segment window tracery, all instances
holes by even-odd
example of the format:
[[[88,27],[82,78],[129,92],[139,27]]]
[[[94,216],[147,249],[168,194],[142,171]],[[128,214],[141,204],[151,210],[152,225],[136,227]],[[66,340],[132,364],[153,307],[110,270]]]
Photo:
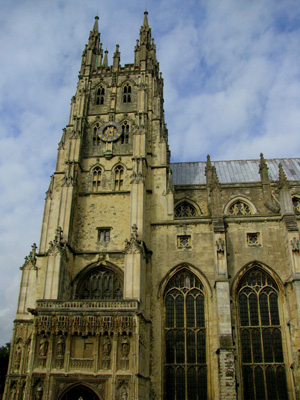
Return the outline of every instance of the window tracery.
[[[119,166],[116,166],[114,172],[115,176],[114,183],[114,189],[115,191],[119,191],[123,189],[124,173],[124,169],[121,165],[117,165]]]
[[[128,83],[124,85],[123,90],[123,103],[130,103],[131,101],[131,87]]]
[[[102,169],[98,166],[97,166],[93,168],[92,173],[92,190],[96,192],[100,190],[101,185]]]
[[[228,211],[229,215],[237,216],[238,215],[248,215],[252,214],[251,209],[247,203],[241,200],[237,200],[230,206]]]
[[[300,197],[296,196],[293,196],[292,199],[294,210],[295,214],[300,214]]]
[[[96,98],[96,105],[103,105],[104,103],[104,99],[105,91],[104,87],[101,86],[101,87],[97,89]]]
[[[100,267],[89,272],[79,285],[77,291],[76,297],[79,299],[101,300],[112,299],[122,299],[122,288],[120,280],[114,272],[104,267]]]
[[[266,273],[256,266],[248,272],[243,278],[238,289],[239,321],[239,330],[242,353],[242,358],[241,360],[242,368],[244,399],[246,400],[288,398],[287,391],[285,369],[283,354],[281,329],[278,305],[278,288],[274,280]]]
[[[98,146],[100,144],[99,131],[100,124],[98,123],[96,123],[95,127],[94,125],[93,134],[93,144],[94,146]]]
[[[206,336],[203,286],[199,279],[192,273],[185,268],[176,274],[170,281],[166,287],[164,300],[165,304],[165,341],[166,349],[165,372],[165,399],[168,400],[190,399],[197,400],[207,399],[207,378],[206,355]]]
[[[128,123],[127,122],[123,122],[125,123],[122,126],[122,144],[128,144],[129,142],[129,130],[130,128]]]
[[[175,207],[174,214],[175,218],[188,218],[197,216],[196,208],[189,203],[185,201]]]

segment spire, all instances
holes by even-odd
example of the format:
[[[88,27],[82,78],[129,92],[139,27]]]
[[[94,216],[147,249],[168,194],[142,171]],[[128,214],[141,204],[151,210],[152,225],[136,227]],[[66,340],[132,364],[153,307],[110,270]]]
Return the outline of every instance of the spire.
[[[105,53],[103,62],[103,66],[106,68],[108,67],[108,50],[105,50]]]
[[[279,189],[288,189],[289,187],[289,185],[285,172],[281,163],[279,163],[279,180],[278,185]]]
[[[146,11],[144,12],[144,16],[143,27],[147,28],[145,27],[149,28],[148,19],[148,11]]]
[[[96,15],[95,20],[93,30],[94,33],[98,33],[98,23],[99,17],[97,16]]]
[[[116,44],[116,50],[113,56],[113,67],[114,69],[118,69],[119,68],[120,58],[119,44]]]

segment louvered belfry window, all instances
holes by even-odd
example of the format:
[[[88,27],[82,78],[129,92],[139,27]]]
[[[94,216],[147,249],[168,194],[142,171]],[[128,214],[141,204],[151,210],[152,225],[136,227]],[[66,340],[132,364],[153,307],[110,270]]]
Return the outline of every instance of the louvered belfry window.
[[[165,369],[165,400],[207,400],[207,377],[206,354],[206,337],[203,286],[198,278],[187,269],[182,269],[171,279],[166,288],[164,302],[165,300],[165,346],[166,350]]]
[[[238,292],[239,320],[240,340],[242,352],[241,356],[243,383],[244,400],[267,400],[288,399],[286,381],[285,365],[283,355],[282,338],[278,304],[278,288],[274,280],[264,271],[257,267],[250,270],[243,278],[239,286]]]

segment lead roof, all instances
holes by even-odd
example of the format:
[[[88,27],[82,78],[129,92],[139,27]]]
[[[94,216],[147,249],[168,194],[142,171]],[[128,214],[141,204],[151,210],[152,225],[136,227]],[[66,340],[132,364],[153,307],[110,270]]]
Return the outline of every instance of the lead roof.
[[[229,161],[211,161],[211,164],[216,167],[217,175],[220,183],[234,183],[259,182],[260,180],[259,168],[260,160],[245,160],[235,161],[231,160]],[[197,185],[206,184],[206,179],[205,172],[206,162],[187,162],[183,163],[171,163],[173,185]],[[300,181],[300,158],[291,158],[287,159],[272,159],[266,160],[270,181],[277,181],[279,173],[279,163],[281,163],[288,180],[291,181]]]

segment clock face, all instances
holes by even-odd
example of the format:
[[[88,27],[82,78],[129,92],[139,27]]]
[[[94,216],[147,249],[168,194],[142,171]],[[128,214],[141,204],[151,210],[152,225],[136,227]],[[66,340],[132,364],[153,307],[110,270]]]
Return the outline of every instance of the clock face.
[[[115,141],[121,136],[122,132],[122,128],[118,123],[114,122],[110,122],[103,125],[99,128],[99,137],[102,141],[107,142],[111,142]]]

